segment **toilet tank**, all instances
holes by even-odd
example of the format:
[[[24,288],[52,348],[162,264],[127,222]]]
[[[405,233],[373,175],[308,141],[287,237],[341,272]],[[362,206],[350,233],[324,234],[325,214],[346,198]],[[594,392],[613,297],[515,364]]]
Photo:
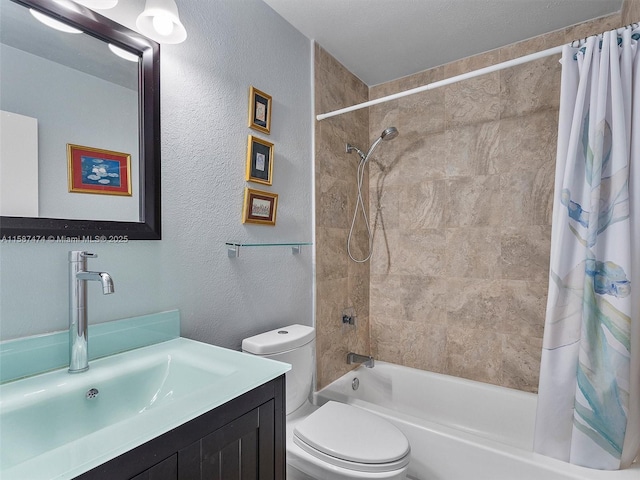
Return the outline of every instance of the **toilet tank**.
[[[286,373],[286,414],[288,415],[303,405],[311,394],[315,363],[315,328],[296,324],[263,333],[244,339],[241,347],[244,352],[287,363],[291,365],[291,370]]]

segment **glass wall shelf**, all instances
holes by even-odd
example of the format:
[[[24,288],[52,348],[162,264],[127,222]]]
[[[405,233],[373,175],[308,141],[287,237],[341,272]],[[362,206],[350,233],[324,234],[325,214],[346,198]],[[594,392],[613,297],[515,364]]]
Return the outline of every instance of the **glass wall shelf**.
[[[311,242],[293,242],[271,243],[263,243],[241,242],[226,242],[229,258],[236,258],[240,256],[240,247],[291,247],[292,251],[292,254],[300,254],[302,246],[310,246],[314,244]]]

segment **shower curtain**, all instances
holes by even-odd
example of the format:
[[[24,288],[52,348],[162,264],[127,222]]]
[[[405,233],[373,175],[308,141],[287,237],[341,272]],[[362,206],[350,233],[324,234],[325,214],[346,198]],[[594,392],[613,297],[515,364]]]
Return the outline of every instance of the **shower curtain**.
[[[640,167],[640,29],[627,28],[621,35],[614,31],[589,38],[576,47],[568,45],[563,49],[560,111],[548,299],[541,365],[534,451],[569,462],[592,468],[613,470],[627,467],[638,454],[640,443]]]

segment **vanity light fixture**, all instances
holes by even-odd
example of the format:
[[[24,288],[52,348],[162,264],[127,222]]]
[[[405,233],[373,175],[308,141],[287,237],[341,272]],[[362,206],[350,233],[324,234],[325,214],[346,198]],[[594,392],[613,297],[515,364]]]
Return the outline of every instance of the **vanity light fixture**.
[[[177,6],[175,0],[146,0],[145,9],[137,18],[136,25],[141,33],[156,40],[162,44],[175,44],[183,42],[187,36],[186,31],[179,18]]]
[[[88,8],[93,9],[110,9],[116,6],[119,0],[74,0],[78,3]]]
[[[109,42],[108,47],[110,51],[119,57],[125,60],[138,63],[141,58],[137,55],[129,52],[110,43]]]
[[[32,16],[42,23],[56,30],[68,33],[78,34],[83,33],[82,30],[77,29],[57,20],[34,9],[29,9]]]

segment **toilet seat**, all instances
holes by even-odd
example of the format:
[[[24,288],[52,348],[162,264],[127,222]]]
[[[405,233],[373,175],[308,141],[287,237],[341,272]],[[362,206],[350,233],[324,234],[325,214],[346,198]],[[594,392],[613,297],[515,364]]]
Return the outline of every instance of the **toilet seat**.
[[[409,463],[410,446],[408,441],[399,429],[381,418],[366,411],[350,405],[330,401],[311,414],[294,428],[293,442],[307,453],[320,460],[339,467],[362,472],[387,472],[401,469]]]

